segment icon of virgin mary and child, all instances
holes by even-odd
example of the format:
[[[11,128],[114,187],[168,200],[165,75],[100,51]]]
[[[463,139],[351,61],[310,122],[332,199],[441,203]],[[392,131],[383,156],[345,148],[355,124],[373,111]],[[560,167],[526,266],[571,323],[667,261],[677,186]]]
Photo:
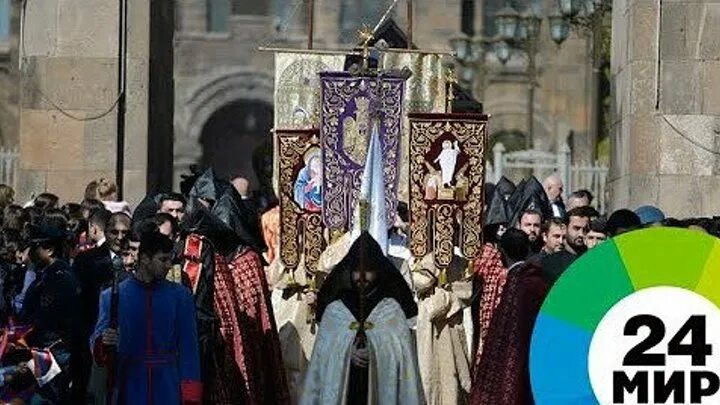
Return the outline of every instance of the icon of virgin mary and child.
[[[312,148],[305,153],[304,159],[305,165],[299,172],[294,187],[294,200],[301,208],[309,212],[320,212],[322,205],[322,164],[320,150],[319,148]]]

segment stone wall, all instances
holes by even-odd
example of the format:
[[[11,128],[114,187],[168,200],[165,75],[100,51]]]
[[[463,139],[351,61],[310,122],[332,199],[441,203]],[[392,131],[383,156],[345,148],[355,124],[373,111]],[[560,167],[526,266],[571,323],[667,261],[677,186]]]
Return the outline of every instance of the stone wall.
[[[18,54],[19,8],[17,2],[11,2],[11,35],[7,42],[0,44],[0,145],[7,147],[16,147],[18,143],[18,119],[19,111],[18,107],[19,95],[19,75],[17,59]]]
[[[86,182],[101,176],[115,179],[116,151],[116,109],[112,107],[118,96],[118,2],[113,0],[44,0],[28,2],[25,33],[23,78],[21,84],[20,139],[21,162],[18,183],[19,200],[46,191],[55,193],[68,202],[81,200]],[[147,102],[149,21],[149,2],[145,0],[129,0],[128,17],[128,67],[124,186],[126,200],[136,204],[145,192],[147,160]]]
[[[671,216],[682,217],[704,215],[718,215],[720,211],[720,64],[720,2],[709,0],[664,0],[661,11],[654,0],[614,0],[612,61],[614,113],[610,183],[612,208],[633,207],[645,204],[657,205]]]
[[[8,147],[12,147],[17,146],[18,140],[18,113],[19,87],[18,85],[19,75],[16,70],[17,64],[9,58],[5,61],[0,63],[0,145]]]

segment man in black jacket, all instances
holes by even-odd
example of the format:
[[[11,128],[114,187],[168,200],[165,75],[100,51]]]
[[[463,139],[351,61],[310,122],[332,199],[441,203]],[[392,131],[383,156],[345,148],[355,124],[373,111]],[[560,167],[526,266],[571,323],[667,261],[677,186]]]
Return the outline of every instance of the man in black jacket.
[[[111,215],[105,227],[105,234],[106,240],[100,245],[77,256],[73,265],[73,270],[81,288],[81,331],[84,341],[88,340],[97,320],[100,293],[106,288],[110,287],[116,275],[122,281],[129,275],[124,269],[122,255],[123,245],[127,243],[131,226],[131,219],[125,213],[116,213]],[[73,387],[73,399],[79,403],[84,402],[92,364],[92,360],[88,347],[80,352],[83,367],[76,371],[77,375],[75,379],[78,383]]]
[[[547,256],[542,261],[543,274],[550,285],[554,284],[573,262],[587,251],[587,247],[585,243],[585,239],[590,227],[590,222],[592,218],[597,216],[597,212],[593,207],[586,206],[575,208],[567,212],[565,220],[566,228],[566,235],[564,245],[564,249],[560,251]]]

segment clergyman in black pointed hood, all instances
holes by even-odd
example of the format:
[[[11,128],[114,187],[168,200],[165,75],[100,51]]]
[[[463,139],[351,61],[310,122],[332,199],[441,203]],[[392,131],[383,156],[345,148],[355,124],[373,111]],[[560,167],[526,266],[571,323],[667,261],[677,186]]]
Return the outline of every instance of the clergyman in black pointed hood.
[[[401,274],[384,255],[379,245],[369,233],[363,232],[351,246],[346,256],[334,267],[322,286],[318,295],[317,318],[320,323],[300,403],[328,403],[367,404],[369,398],[378,403],[413,404],[424,403],[414,341],[406,320],[416,316],[418,312],[412,293]],[[359,328],[362,321],[364,328]]]
[[[517,225],[523,212],[530,210],[539,212],[542,216],[541,220],[553,217],[553,211],[545,191],[542,185],[535,177],[531,177],[524,185],[522,189],[522,194],[519,198],[517,203],[514,207],[513,215],[511,219],[510,225],[515,226]]]
[[[220,197],[217,202],[213,207],[212,212],[224,223],[231,228],[245,245],[251,248],[260,254],[267,249],[262,233],[259,210],[254,200],[238,190],[238,186],[233,183]]]
[[[506,202],[514,192],[515,192],[516,188],[515,184],[506,177],[502,176],[495,186],[497,190],[503,198]]]
[[[485,213],[483,232],[485,241],[495,243],[502,232],[507,226],[512,216],[512,213],[507,203],[499,189],[496,188]]]

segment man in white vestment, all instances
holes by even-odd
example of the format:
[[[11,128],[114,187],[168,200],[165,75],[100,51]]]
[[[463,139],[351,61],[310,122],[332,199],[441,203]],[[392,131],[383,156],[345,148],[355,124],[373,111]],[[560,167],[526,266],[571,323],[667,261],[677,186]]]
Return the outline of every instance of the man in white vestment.
[[[300,404],[334,405],[349,404],[420,404],[424,402],[417,362],[414,340],[406,320],[417,316],[417,308],[412,293],[400,273],[384,255],[376,241],[367,233],[362,233],[351,247],[347,255],[332,271],[324,283],[318,295],[317,311],[318,333],[301,397]],[[361,268],[365,269],[363,278]]]
[[[282,356],[288,383],[288,389],[292,404],[297,403],[311,355],[315,339],[315,332],[317,327],[313,320],[314,315],[313,308],[316,293],[310,288],[311,282],[302,259],[300,267],[296,268],[292,275],[283,267],[279,257],[266,269],[268,280],[273,290],[271,298],[282,351]]]
[[[434,263],[433,253],[420,260],[411,259],[409,263],[418,300],[419,312],[417,320],[417,351],[425,400],[429,405],[467,404],[471,384],[470,365],[466,332],[464,322],[464,309],[470,306],[472,295],[472,282],[466,275],[467,261],[456,255],[453,261],[444,274]]]

